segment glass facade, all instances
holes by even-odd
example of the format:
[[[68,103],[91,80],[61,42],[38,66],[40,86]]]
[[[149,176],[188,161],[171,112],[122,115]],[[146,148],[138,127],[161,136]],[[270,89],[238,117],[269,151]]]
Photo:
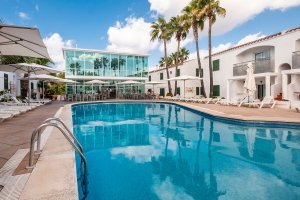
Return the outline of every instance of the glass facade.
[[[128,80],[133,80],[138,77],[141,78],[145,78],[144,82],[148,77],[148,56],[141,56],[121,54],[107,53],[100,51],[99,52],[95,51],[80,50],[70,49],[64,49],[65,62],[66,70],[66,78],[75,78],[78,83],[74,84],[67,84],[67,89],[66,87],[67,94],[83,94],[98,93],[105,89],[112,88],[120,92],[124,92],[133,91],[142,93],[145,92],[145,88],[143,84],[136,86],[122,86],[116,87],[116,83],[123,82],[119,80],[120,76]],[[96,85],[94,86],[85,84],[85,82],[95,79],[96,76],[98,79],[111,83],[102,86]],[[78,80],[77,76],[84,77],[85,80]],[[117,80],[113,80],[114,76],[119,79]],[[109,81],[106,81],[106,77],[109,77]]]
[[[137,56],[120,54],[105,53],[91,52],[75,50],[64,50],[66,63],[66,76],[88,76],[111,77],[148,77],[148,56]]]

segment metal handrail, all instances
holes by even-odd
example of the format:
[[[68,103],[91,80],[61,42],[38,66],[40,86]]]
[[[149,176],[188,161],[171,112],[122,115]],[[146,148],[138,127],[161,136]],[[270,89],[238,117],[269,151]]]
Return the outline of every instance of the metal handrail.
[[[86,184],[87,172],[87,162],[85,156],[84,156],[82,151],[79,149],[68,135],[58,124],[54,123],[44,123],[34,130],[31,137],[30,149],[29,158],[29,166],[25,167],[28,169],[33,169],[34,167],[33,161],[34,159],[34,146],[36,139],[36,137],[40,130],[46,127],[51,126],[57,128],[65,137],[70,144],[74,149],[80,156],[83,164],[84,171],[84,176],[83,183]]]
[[[79,141],[78,141],[74,135],[62,120],[62,119],[56,117],[52,117],[47,119],[42,123],[47,123],[52,121],[56,121],[60,123],[65,129],[74,141],[81,151],[83,154],[83,148]],[[36,154],[40,154],[41,153],[40,146],[41,138],[41,134],[42,130],[39,130],[38,134],[37,143],[37,150]]]

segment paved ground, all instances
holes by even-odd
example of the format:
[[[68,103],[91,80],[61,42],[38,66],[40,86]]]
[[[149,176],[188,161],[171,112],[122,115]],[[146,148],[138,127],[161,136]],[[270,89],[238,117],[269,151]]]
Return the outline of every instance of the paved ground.
[[[32,132],[41,122],[55,114],[59,108],[65,104],[64,102],[58,102],[54,102],[48,105],[42,106],[34,110],[20,115],[9,120],[5,121],[0,124],[0,168],[5,164],[7,160],[13,156],[18,149],[29,148],[30,143],[30,139]]]
[[[281,118],[286,120],[284,121],[296,121],[300,120],[300,113],[295,111],[295,109],[291,109],[272,108],[274,109],[268,108],[261,108],[263,109],[245,107],[229,106],[224,106],[213,104],[206,104],[192,103],[188,103],[202,108],[209,109],[224,113],[224,114],[229,115],[238,115],[246,117],[255,117],[265,119],[270,119]]]

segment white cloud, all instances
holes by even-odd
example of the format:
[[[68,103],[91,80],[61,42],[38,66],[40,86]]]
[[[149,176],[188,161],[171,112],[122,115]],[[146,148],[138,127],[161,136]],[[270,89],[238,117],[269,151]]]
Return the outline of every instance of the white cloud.
[[[39,7],[36,3],[35,8],[36,9],[34,10],[39,11]]]
[[[63,56],[62,48],[65,47],[69,48],[74,47],[74,41],[72,40],[63,40],[63,39],[59,33],[54,33],[49,36],[43,39],[43,43],[44,42],[46,46],[50,57],[55,64],[58,69],[64,69],[65,67],[65,62]]]
[[[108,50],[121,51],[135,53],[147,53],[151,50],[157,49],[158,43],[150,41],[151,24],[147,22],[142,18],[129,17],[125,19],[125,24],[120,23],[122,22],[117,21],[115,25],[109,28],[107,33],[108,37],[109,44],[107,47]]]
[[[150,4],[150,10],[169,19],[174,16],[175,16],[181,12],[182,10],[191,0],[148,0],[148,1]]]
[[[23,12],[19,12],[18,15],[21,19],[25,19],[25,20],[29,19],[29,17],[27,13]]]
[[[219,18],[216,23],[213,27],[213,34],[218,35],[225,33],[246,22],[252,19],[259,14],[267,10],[281,10],[283,11],[289,8],[294,7],[300,5],[300,0],[245,0],[241,1],[231,0],[224,0],[220,1],[221,5],[227,10],[227,14],[225,18]],[[203,31],[207,32],[206,30]]]
[[[188,200],[192,200],[193,198],[193,197],[186,193],[184,189],[185,188],[183,188],[172,183],[171,179],[168,177],[164,180],[160,180],[159,177],[155,176],[153,176],[152,181],[153,182],[152,189],[159,199],[168,200],[183,200],[181,199]]]
[[[266,10],[279,10],[283,11],[289,8],[294,7],[300,5],[300,0],[245,0],[241,1],[233,0],[221,0],[221,5],[227,10],[227,14],[225,18],[219,18],[216,23],[213,27],[213,35],[219,35],[225,33],[246,22],[252,19],[257,15],[261,13]],[[180,13],[183,8],[191,1],[189,0],[148,0],[150,4],[150,10],[163,16],[168,19],[173,16],[175,16]],[[205,28],[204,32],[206,35],[207,31]]]
[[[260,32],[254,34],[250,34],[241,39],[236,45],[236,46],[250,42],[264,37],[267,35],[264,35]]]

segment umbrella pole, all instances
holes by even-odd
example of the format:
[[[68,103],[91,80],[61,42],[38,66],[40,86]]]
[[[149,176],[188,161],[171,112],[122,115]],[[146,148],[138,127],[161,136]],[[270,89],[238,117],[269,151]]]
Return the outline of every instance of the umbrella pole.
[[[31,95],[31,91],[30,78],[30,74],[28,71],[28,105],[30,105],[30,100],[31,96],[30,93]]]
[[[184,81],[184,99],[185,97],[185,79]]]
[[[42,81],[42,89],[43,99],[44,101],[44,81]]]

